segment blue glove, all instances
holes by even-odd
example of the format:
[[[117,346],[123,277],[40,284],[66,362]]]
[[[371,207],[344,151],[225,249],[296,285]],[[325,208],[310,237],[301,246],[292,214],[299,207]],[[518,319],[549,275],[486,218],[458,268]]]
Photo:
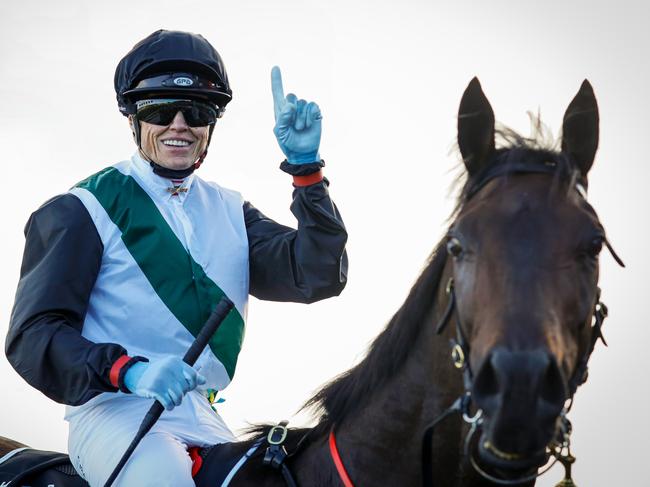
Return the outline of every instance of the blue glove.
[[[206,383],[206,379],[194,369],[177,357],[171,356],[152,362],[137,362],[128,368],[124,376],[124,385],[133,393],[141,397],[157,399],[168,411],[181,404],[184,395],[198,386]]]
[[[298,164],[320,162],[319,149],[321,134],[321,122],[322,116],[318,105],[312,101],[308,103],[302,99],[298,100],[295,94],[288,94],[285,99],[280,69],[275,65],[271,72],[272,89],[276,124],[274,128],[274,133],[281,149],[290,164]]]

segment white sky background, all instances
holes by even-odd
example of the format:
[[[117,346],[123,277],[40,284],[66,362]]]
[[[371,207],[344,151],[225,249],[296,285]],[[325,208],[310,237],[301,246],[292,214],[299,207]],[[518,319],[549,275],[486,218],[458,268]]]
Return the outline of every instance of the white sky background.
[[[283,157],[274,139],[270,70],[275,63],[283,69],[285,91],[319,103],[324,115],[321,155],[326,159],[330,190],[349,231],[350,282],[341,297],[309,306],[251,301],[247,334],[234,384],[226,391],[221,413],[235,430],[249,422],[291,420],[295,425],[308,421],[307,415],[291,416],[319,385],[355,364],[401,303],[444,230],[455,199],[449,189],[457,173],[457,157],[449,152],[455,141],[456,115],[461,94],[472,77],[477,74],[500,122],[528,134],[527,110],[541,109],[543,119],[557,135],[565,109],[585,77],[593,83],[601,113],[601,144],[590,178],[590,197],[627,269],[619,269],[605,251],[601,260],[601,288],[612,313],[604,326],[610,349],[598,345],[591,362],[589,382],[579,390],[571,417],[574,424],[575,479],[582,486],[639,485],[645,477],[650,429],[647,417],[650,332],[647,325],[648,234],[648,117],[650,102],[646,93],[650,39],[647,28],[648,8],[645,2],[543,1],[427,2],[423,0],[381,1],[120,1],[104,2],[25,0],[0,5],[0,139],[3,149],[3,189],[0,193],[3,225],[0,288],[0,335],[5,335],[18,277],[24,239],[21,231],[30,213],[46,200],[107,165],[129,157],[135,148],[125,119],[117,111],[112,84],[115,64],[135,43],[159,27],[203,33],[224,57],[235,98],[217,127],[201,176],[237,190],[268,215],[290,225],[291,178],[276,168]],[[10,367],[3,353],[0,359],[0,434],[43,449],[66,450],[67,434],[62,408],[28,386]],[[537,484],[550,487],[561,478],[558,469]]]

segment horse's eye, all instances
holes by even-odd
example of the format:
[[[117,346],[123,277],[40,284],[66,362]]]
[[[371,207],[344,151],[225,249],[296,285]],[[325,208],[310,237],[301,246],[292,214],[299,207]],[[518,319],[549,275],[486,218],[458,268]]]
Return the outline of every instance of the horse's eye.
[[[459,239],[455,237],[450,237],[447,243],[447,248],[448,254],[455,258],[459,257],[463,253],[463,248]]]
[[[594,257],[598,256],[602,249],[604,240],[603,237],[596,237],[590,242],[588,248],[587,246],[587,251],[589,255]]]

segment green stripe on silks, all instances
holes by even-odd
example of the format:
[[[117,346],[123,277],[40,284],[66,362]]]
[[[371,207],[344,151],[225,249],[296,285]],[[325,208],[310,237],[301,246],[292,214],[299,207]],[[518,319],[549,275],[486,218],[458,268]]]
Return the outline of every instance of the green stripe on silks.
[[[205,273],[202,267],[196,263],[169,226],[150,197],[131,176],[124,175],[117,169],[109,167],[79,183],[77,187],[88,190],[93,194],[122,233],[121,237],[131,255],[164,304],[192,335],[196,337],[213,308],[224,293]],[[210,342],[210,348],[224,366],[232,380],[245,329],[243,320],[237,309],[233,309],[222,323]]]

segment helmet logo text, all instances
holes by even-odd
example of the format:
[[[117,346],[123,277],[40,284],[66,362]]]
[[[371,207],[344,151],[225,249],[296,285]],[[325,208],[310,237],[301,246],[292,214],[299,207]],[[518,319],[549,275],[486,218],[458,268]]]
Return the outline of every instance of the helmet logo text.
[[[191,86],[195,83],[194,82],[193,80],[187,77],[178,77],[173,80],[173,83],[179,86]]]

